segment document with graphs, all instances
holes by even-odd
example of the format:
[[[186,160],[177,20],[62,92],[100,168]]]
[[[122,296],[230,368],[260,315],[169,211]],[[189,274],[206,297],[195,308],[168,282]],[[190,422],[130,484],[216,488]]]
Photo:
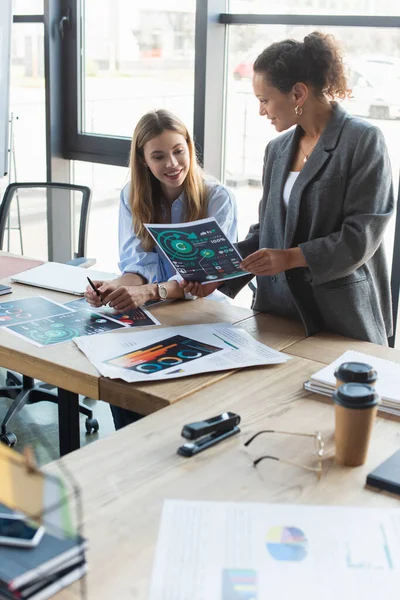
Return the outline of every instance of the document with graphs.
[[[149,600],[263,600],[374,600],[378,599],[395,600],[399,599],[400,555],[400,509],[227,502],[210,502],[175,500],[166,500],[164,504],[153,569]]]
[[[203,373],[282,363],[286,362],[290,357],[255,340],[245,331],[228,323],[218,323],[184,326],[166,327],[132,333],[97,335],[95,341],[89,336],[78,337],[73,340],[103,376],[122,379],[128,382],[142,382],[169,379]]]
[[[177,272],[184,280],[199,282],[203,284],[207,283],[224,281],[233,278],[249,274],[240,268],[241,256],[225,235],[215,218],[208,218],[187,223],[173,224],[145,224],[146,227],[158,246],[168,259]]]

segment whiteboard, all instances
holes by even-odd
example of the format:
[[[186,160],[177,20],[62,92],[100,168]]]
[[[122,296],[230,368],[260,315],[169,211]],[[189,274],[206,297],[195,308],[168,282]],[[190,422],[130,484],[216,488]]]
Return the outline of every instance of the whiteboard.
[[[9,129],[9,101],[10,79],[11,41],[12,13],[12,0],[0,0],[0,178],[4,176],[8,170]]]

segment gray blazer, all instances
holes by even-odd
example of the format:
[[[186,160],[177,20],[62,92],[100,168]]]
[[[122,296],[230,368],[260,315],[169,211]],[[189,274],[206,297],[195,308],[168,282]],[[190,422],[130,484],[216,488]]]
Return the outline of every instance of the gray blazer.
[[[290,197],[287,213],[283,202],[283,190],[302,131],[300,127],[286,132],[269,143],[265,153],[263,179],[263,194],[259,209],[259,223],[251,227],[246,239],[237,246],[243,258],[260,248],[281,249],[300,246],[309,267],[292,269],[274,276],[257,276],[257,286],[253,306],[255,310],[301,319],[309,336],[323,330],[381,344],[387,344],[387,338],[392,332],[392,313],[388,271],[382,241],[385,229],[393,213],[394,203],[391,167],[384,139],[380,130],[366,121],[353,117],[337,104],[333,103],[334,111],[313,152],[294,183]],[[251,278],[245,277],[226,282],[220,289],[232,298]]]

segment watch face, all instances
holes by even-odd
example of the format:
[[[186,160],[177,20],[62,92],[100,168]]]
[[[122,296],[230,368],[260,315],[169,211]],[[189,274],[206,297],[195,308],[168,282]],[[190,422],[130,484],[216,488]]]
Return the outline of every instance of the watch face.
[[[161,299],[166,299],[167,297],[167,290],[164,286],[160,285],[158,288],[159,295]]]

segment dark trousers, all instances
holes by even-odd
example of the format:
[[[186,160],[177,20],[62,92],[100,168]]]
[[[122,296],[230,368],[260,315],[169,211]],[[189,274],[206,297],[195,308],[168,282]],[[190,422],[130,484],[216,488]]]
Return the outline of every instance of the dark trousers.
[[[115,429],[118,430],[126,426],[143,418],[145,416],[136,412],[126,409],[111,405],[110,406],[114,422]]]

